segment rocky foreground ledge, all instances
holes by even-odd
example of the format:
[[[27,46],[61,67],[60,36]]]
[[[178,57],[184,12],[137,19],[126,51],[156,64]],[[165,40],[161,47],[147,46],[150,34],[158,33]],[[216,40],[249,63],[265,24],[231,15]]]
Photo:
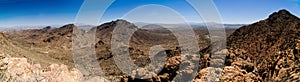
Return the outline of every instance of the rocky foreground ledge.
[[[63,65],[53,64],[45,68],[42,68],[40,64],[32,64],[28,63],[26,58],[15,58],[8,56],[10,55],[0,53],[0,81],[3,82],[82,82],[82,75],[79,70],[78,70],[74,68],[70,70],[68,68],[66,65]]]

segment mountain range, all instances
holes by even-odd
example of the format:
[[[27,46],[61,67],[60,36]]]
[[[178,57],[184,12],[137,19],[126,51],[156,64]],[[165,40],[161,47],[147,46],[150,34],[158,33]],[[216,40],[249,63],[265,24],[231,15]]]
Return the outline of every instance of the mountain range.
[[[93,26],[92,29],[96,31],[95,42],[97,61],[104,72],[105,78],[113,82],[117,81],[128,82],[136,81],[159,82],[169,82],[175,79],[175,76],[179,76],[183,74],[189,74],[192,69],[185,69],[179,72],[179,66],[182,62],[187,65],[196,66],[192,63],[179,61],[182,59],[187,58],[195,61],[199,55],[200,61],[199,68],[193,81],[197,82],[208,81],[222,81],[226,82],[232,81],[237,82],[244,81],[248,82],[271,81],[300,81],[300,60],[299,55],[300,49],[300,19],[292,14],[288,11],[283,9],[277,12],[272,13],[267,19],[261,20],[255,23],[251,24],[227,25],[230,26],[243,26],[239,28],[226,28],[225,30],[228,36],[226,49],[221,50],[217,53],[223,53],[225,58],[220,60],[214,61],[212,57],[216,52],[211,52],[212,47],[208,30],[202,26],[194,28],[193,29],[197,38],[199,49],[197,54],[198,56],[193,57],[186,56],[181,54],[182,51],[175,35],[170,31],[166,29],[165,25],[153,24],[142,25],[142,27],[121,19],[105,23],[98,26]],[[32,29],[12,31],[8,31],[4,33],[0,33],[0,52],[3,53],[8,54],[13,57],[22,57],[27,58],[29,62],[38,63],[42,64],[43,67],[54,63],[67,65],[70,68],[75,68],[72,53],[72,40],[74,28],[78,28],[79,27],[73,24],[69,24],[58,28],[54,28],[50,26],[40,29]],[[125,25],[133,25],[129,27],[136,30],[130,39],[130,41],[128,48],[131,58],[138,67],[146,67],[151,61],[149,56],[150,47],[157,45],[161,45],[164,49],[167,55],[167,60],[165,64],[162,64],[163,69],[156,74],[145,70],[133,71],[132,74],[126,74],[118,68],[113,58],[115,54],[112,53],[111,48],[111,39],[113,31],[116,28],[117,24],[124,24],[125,26],[119,28],[126,28]],[[223,68],[212,67],[217,62],[225,62],[221,65]],[[148,77],[148,79],[139,79],[134,77]],[[142,75],[148,73],[153,75],[147,76]],[[184,32],[184,29],[176,29]],[[155,70],[158,68],[153,68],[151,69]]]

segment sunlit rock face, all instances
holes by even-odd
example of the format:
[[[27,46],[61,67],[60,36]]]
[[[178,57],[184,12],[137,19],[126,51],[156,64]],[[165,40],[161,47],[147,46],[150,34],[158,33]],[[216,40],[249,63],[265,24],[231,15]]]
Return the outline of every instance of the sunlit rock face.
[[[1,65],[0,70],[1,68],[1,75],[0,73],[3,82],[46,82],[82,82],[82,75],[77,69],[73,69],[69,70],[67,66],[65,65],[52,64],[46,68],[42,68],[40,64],[32,64],[28,63],[26,58],[12,58],[7,55],[3,54],[0,54],[1,59],[0,63]]]

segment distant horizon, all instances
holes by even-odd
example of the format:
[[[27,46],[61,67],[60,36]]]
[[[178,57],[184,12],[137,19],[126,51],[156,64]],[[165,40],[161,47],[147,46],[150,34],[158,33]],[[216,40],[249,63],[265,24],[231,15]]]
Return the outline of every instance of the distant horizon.
[[[23,25],[9,26],[0,26],[0,28],[1,28],[5,27],[3,28],[18,27],[44,27],[48,26],[57,27],[61,27],[65,25],[71,24],[80,25],[88,25],[90,24],[82,24],[76,23],[78,24],[74,23],[67,23],[63,24],[54,24],[46,25],[48,24],[42,25]],[[212,23],[216,24],[220,24],[222,23],[208,22],[206,23],[202,22],[196,23],[198,22],[189,22],[186,24],[193,25],[199,25],[212,24]],[[185,23],[154,23],[140,22],[133,22],[126,20],[127,21],[134,24],[140,23],[151,24],[168,24],[172,25],[172,24],[174,25],[179,24],[183,24]],[[90,25],[92,26],[97,26],[101,25],[105,23],[107,23],[118,20],[119,19],[115,19],[115,20],[108,21],[97,25]],[[229,24],[236,25],[249,25],[247,24],[240,24],[236,23],[238,24],[228,23],[223,23],[223,25]],[[251,24],[250,22],[249,24]]]
[[[0,27],[30,26],[46,26],[57,25],[74,24],[79,10],[84,0],[22,0],[8,0],[0,3]],[[299,17],[300,13],[300,0],[246,0],[213,0],[217,9],[218,10],[223,24],[249,24],[257,22],[266,18],[271,14],[280,10],[285,9],[291,12],[295,16]],[[145,5],[149,4],[153,4],[162,5],[170,8],[177,12],[184,17],[186,22],[191,23],[205,23],[195,10],[184,0],[171,0],[173,1],[165,0],[134,0],[129,2],[126,0],[116,0],[106,11],[98,25],[118,19],[122,19],[124,15],[136,8]],[[149,9],[143,12],[155,13],[158,14],[155,18],[159,18],[166,19],[164,14],[162,14],[159,12],[155,12],[156,9],[152,9],[152,12]],[[177,20],[169,21],[175,18],[171,17],[167,17],[168,21],[164,22],[171,24],[176,24]],[[139,17],[143,17],[144,13],[138,13],[133,14]],[[213,22],[215,20],[208,20],[207,23]],[[153,17],[144,17],[146,18],[150,19]],[[142,12],[143,10],[139,11]],[[161,21],[157,22],[160,23]]]

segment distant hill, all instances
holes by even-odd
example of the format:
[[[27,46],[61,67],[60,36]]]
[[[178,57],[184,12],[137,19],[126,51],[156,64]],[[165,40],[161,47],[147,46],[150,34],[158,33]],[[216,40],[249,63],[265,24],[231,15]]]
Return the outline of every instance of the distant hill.
[[[65,61],[60,61],[51,57],[48,57],[43,54],[43,51],[39,51],[31,50],[27,48],[25,48],[22,44],[18,43],[17,43],[14,41],[13,41],[7,37],[4,33],[0,33],[0,53],[3,54],[8,54],[13,57],[23,57],[28,58],[28,61],[34,63],[38,63],[42,65],[43,66],[49,65],[54,63],[61,64],[71,65],[71,64]]]

